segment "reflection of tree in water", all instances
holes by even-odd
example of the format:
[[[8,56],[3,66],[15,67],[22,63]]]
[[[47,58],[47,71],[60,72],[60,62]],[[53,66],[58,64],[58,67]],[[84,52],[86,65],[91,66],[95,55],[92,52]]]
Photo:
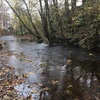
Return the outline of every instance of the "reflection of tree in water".
[[[59,96],[58,96],[57,100],[71,100],[78,99],[76,100],[80,99],[81,100],[82,99],[82,95],[83,91],[80,85],[79,81],[80,75],[78,75],[79,77],[78,76],[76,80],[74,76],[75,73],[73,72],[75,72],[73,66],[72,65],[68,65],[66,69],[67,69],[67,70],[63,78],[62,85],[62,91],[61,91]],[[54,100],[56,100],[55,98]]]
[[[100,83],[100,63],[92,62],[91,65],[92,68],[90,69],[92,74],[91,77],[92,79],[95,75],[98,80]]]
[[[100,86],[99,82],[100,76],[99,72],[100,74],[100,69],[99,67],[100,63],[98,63],[94,61],[87,61],[83,62],[74,60],[70,60],[72,61],[67,67],[67,72],[65,77],[64,75],[64,80],[63,89],[64,93],[63,94],[64,100],[66,100],[67,97],[67,100],[72,100],[76,99],[83,100],[93,100],[100,97],[99,84]]]
[[[42,62],[46,62],[44,69],[42,74],[44,78],[42,80],[43,83],[41,84],[45,85],[42,87],[46,89],[49,88],[48,90],[44,91],[42,91],[41,95],[45,95],[46,96],[45,99],[42,100],[60,100],[58,99],[57,98],[58,94],[60,97],[60,94],[62,90],[61,90],[64,73],[61,72],[61,66],[63,66],[65,64],[66,60],[66,54],[65,56],[64,51],[66,53],[63,47],[52,47],[50,48],[45,51],[45,55],[46,55],[43,60],[45,60]],[[47,97],[46,93],[47,91],[49,95]],[[66,71],[65,69],[64,72]],[[64,52],[62,52],[63,50]]]
[[[66,66],[65,67],[62,65],[67,61],[64,61],[66,55],[61,52],[59,52],[63,50],[56,50],[53,48],[54,49],[52,53],[51,51],[52,49],[46,52],[46,57],[44,57],[44,62],[46,62],[46,65],[42,74],[45,77],[42,80],[43,83],[41,84],[45,85],[42,87],[48,90],[45,90],[40,93],[40,94],[42,98],[42,94],[44,98],[43,100],[75,100],[73,99],[80,100],[92,100],[98,98],[99,98],[100,93],[99,95],[98,91],[99,93],[99,88],[100,74],[100,70],[99,66],[100,64],[99,62],[91,61],[79,61],[71,58],[71,63]],[[62,68],[63,70],[63,72],[62,73]],[[64,67],[64,70],[63,68]]]

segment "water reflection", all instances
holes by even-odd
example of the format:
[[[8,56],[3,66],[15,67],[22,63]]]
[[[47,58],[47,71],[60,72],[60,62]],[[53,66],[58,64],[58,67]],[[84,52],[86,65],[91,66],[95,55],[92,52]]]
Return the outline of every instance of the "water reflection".
[[[4,48],[4,49],[12,51],[16,54],[20,55],[19,57],[12,55],[6,57],[6,61],[5,63],[10,66],[14,66],[16,74],[22,76],[27,73],[27,77],[25,77],[25,82],[16,86],[15,85],[15,89],[19,90],[18,94],[19,94],[26,97],[32,94],[33,100],[39,100],[39,98],[45,100],[92,100],[99,97],[100,95],[99,87],[100,85],[100,61],[100,54],[92,53],[91,55],[93,56],[90,56],[90,52],[88,51],[73,47],[69,46],[68,47],[58,46],[50,47],[46,44],[42,43],[40,44],[29,42],[16,41],[16,39],[13,40],[12,37],[10,41],[10,39],[4,39],[7,43]],[[66,63],[69,58],[72,62],[70,64],[66,64]],[[23,54],[25,57],[20,56]]]
[[[100,73],[100,69],[97,70],[99,71],[95,70],[94,71],[94,67],[99,68],[98,64],[99,66],[100,64],[99,62],[87,61],[85,61],[85,63],[79,60],[71,59],[72,60],[71,64],[67,66],[68,71],[67,72],[64,78],[66,79],[63,79],[67,81],[64,81],[63,88],[64,90],[62,91],[65,91],[65,97],[69,98],[68,99],[68,100],[72,100],[76,98],[78,98],[82,100],[93,100],[97,98],[99,98],[100,94],[99,95],[100,91],[98,90],[100,90],[99,85],[100,87],[99,81],[100,77],[100,76],[99,77],[98,79],[97,75],[95,75],[98,74],[99,75],[100,75]],[[95,73],[97,74],[95,74],[94,74],[92,73]]]

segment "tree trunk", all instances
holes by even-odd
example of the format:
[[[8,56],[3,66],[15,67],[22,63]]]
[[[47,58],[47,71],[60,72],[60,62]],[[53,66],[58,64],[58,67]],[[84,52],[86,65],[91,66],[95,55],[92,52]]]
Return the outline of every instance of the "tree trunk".
[[[76,0],[72,0],[71,3],[71,8],[72,6],[71,11],[71,19],[72,29],[71,30],[73,34],[74,32],[74,24],[73,20],[72,20],[75,15],[74,13],[76,9]]]
[[[8,0],[5,0],[6,2],[10,7],[15,14],[23,25],[29,32],[31,34],[35,36],[33,37],[37,37],[35,38],[39,39],[41,38],[37,35],[39,34],[34,34],[31,29],[28,28],[27,25],[26,25],[18,14],[17,12],[12,6],[9,2]]]
[[[41,12],[40,10],[39,13],[41,17],[43,29],[45,35],[49,42],[49,44],[51,40],[50,37],[48,29],[48,25],[47,18],[46,14],[44,14],[42,6],[42,2],[43,1],[39,0]]]
[[[53,3],[55,7],[55,9],[57,13],[56,19],[58,23],[58,24],[60,27],[61,32],[61,36],[64,37],[63,28],[63,26],[60,14],[59,15],[58,5],[58,1],[57,0],[53,0]]]
[[[54,33],[53,32],[53,29],[50,18],[51,18],[49,12],[50,12],[48,2],[48,0],[44,0],[45,2],[46,14],[47,19],[48,17],[48,21],[50,29],[50,34]]]
[[[38,36],[39,39],[41,39],[41,37],[38,31],[37,30],[37,29],[33,21],[32,22],[32,17],[29,10],[27,3],[26,4],[25,0],[23,0],[24,3],[26,7],[28,14],[27,16],[30,16],[28,17],[30,21],[31,22],[33,27],[35,31]]]
[[[70,16],[70,12],[69,7],[68,0],[65,0],[65,11],[66,23],[66,28],[67,30],[65,31],[69,31],[69,27],[70,29],[69,25],[71,24],[70,21],[71,20]]]

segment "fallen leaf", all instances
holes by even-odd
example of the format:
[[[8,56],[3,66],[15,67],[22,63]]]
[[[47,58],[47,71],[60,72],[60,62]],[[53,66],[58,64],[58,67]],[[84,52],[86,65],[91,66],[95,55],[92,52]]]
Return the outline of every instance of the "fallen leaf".
[[[37,93],[37,91],[35,90],[31,91],[34,93]]]
[[[72,91],[71,90],[67,90],[64,92],[68,95],[71,95],[72,93]]]
[[[20,84],[25,80],[21,79],[20,79],[16,82],[19,84]]]
[[[33,72],[29,72],[28,75],[30,74],[32,75],[36,74]]]
[[[53,81],[51,83],[54,85],[58,83],[58,81],[51,80]]]
[[[68,86],[66,87],[68,88],[72,88],[74,86],[70,85]]]
[[[43,86],[43,84],[39,84],[39,86]]]
[[[10,98],[6,95],[4,95],[3,98],[5,100],[9,100]]]
[[[47,87],[43,89],[46,91],[50,89]]]
[[[14,92],[9,90],[8,95],[13,96],[15,93]]]
[[[23,74],[22,77],[25,78],[29,75],[27,74]]]
[[[26,60],[23,62],[32,62],[32,60]]]
[[[90,53],[89,52],[89,56],[92,56],[94,54]]]
[[[40,64],[41,67],[46,67],[48,65],[45,63]]]
[[[72,62],[71,59],[68,59],[67,62],[67,64],[70,64]]]

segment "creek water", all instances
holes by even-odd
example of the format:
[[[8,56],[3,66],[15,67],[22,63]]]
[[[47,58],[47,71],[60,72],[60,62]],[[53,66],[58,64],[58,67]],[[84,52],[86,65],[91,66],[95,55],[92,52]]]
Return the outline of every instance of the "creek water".
[[[13,52],[15,55],[11,55],[3,57],[4,61],[4,63],[8,66],[13,66],[15,70],[15,74],[16,74],[22,77],[24,76],[25,81],[21,84],[18,84],[14,89],[18,90],[18,95],[25,97],[32,95],[32,100],[99,100],[100,98],[100,53],[89,51],[72,46],[51,46],[51,47],[47,44],[43,43],[39,44],[31,41],[18,39],[16,37],[12,36],[2,36],[4,37],[0,37],[1,40],[5,41],[5,45],[4,43],[3,48],[0,52],[6,51]],[[16,55],[18,55],[20,56],[16,56]]]

